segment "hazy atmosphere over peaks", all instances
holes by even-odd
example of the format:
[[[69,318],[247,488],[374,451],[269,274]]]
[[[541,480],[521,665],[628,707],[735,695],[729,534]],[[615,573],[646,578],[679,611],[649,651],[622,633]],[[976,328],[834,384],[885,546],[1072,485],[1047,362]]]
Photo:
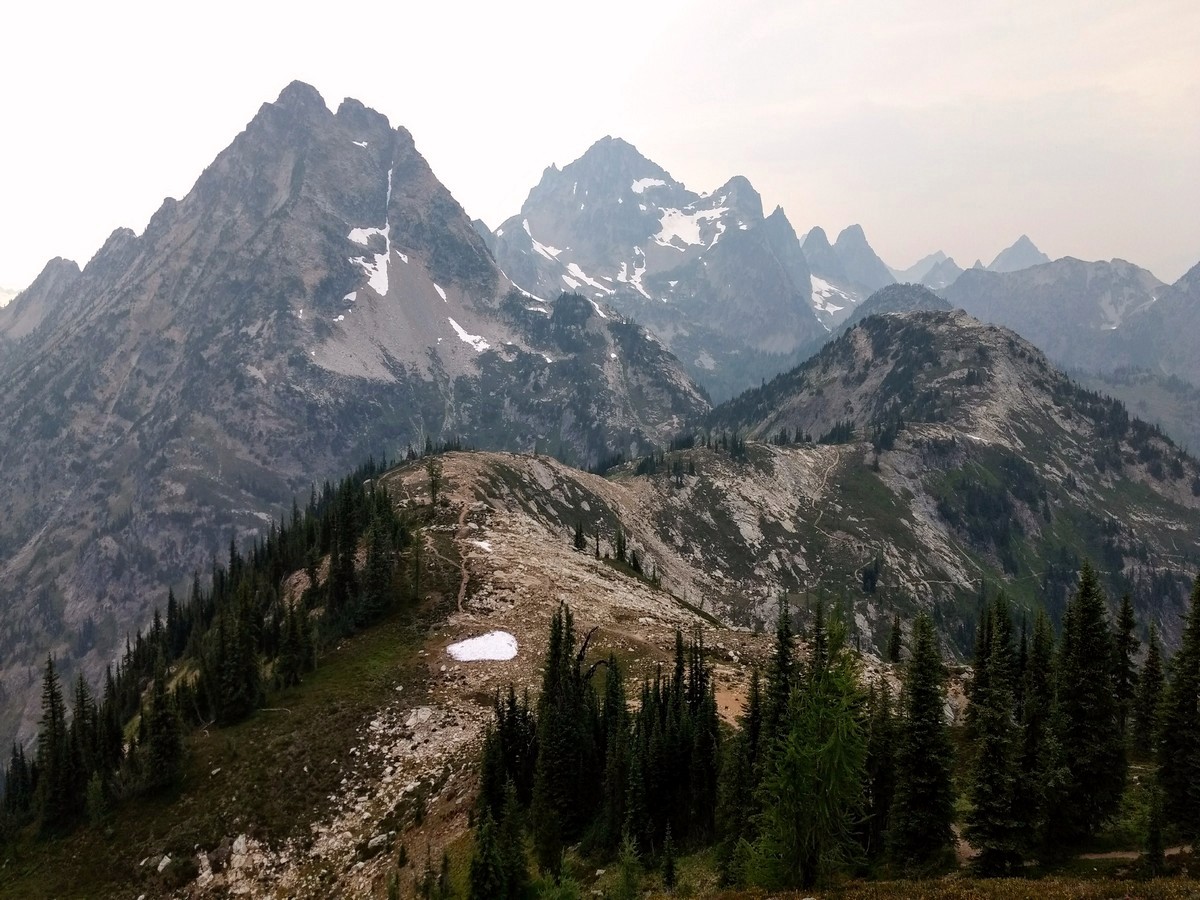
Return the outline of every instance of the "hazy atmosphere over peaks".
[[[316,4],[208,4],[201,15],[144,3],[57,6],[52,28],[41,8],[25,4],[6,13],[0,112],[5,135],[0,168],[0,286],[23,287],[56,255],[86,262],[116,226],[142,229],[165,195],[184,196],[200,170],[268,97],[296,78],[313,84],[333,107],[345,96],[357,97],[411,130],[421,151],[468,213],[494,227],[516,209],[549,160],[565,165],[604,133],[624,137],[694,190],[706,190],[742,173],[760,190],[767,210],[782,204],[799,231],[820,223],[830,236],[860,222],[883,261],[900,269],[937,250],[959,261],[989,260],[1025,232],[1052,258],[1129,259],[1170,283],[1194,263],[1200,243],[1200,183],[1193,171],[1200,152],[1199,8],[1193,3],[983,2],[950,10],[940,3],[855,4],[668,2],[613,2],[599,7],[543,2],[501,6],[381,7],[373,14],[339,16]]]

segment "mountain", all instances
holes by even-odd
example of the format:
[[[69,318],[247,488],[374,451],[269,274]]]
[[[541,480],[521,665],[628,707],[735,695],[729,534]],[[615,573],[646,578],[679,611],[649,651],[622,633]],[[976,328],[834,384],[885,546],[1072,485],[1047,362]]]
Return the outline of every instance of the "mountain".
[[[1143,616],[1177,641],[1191,574],[1182,560],[1200,551],[1200,466],[1152,426],[1131,417],[1119,402],[1084,389],[1052,367],[1042,352],[1010,330],[981,323],[960,311],[923,311],[871,316],[836,339],[807,363],[715,409],[707,421],[711,433],[777,443],[766,459],[750,444],[750,460],[773,471],[773,496],[796,512],[774,524],[751,506],[730,504],[733,521],[753,524],[756,558],[795,572],[789,590],[821,583],[850,585],[875,559],[890,578],[889,596],[932,608],[942,630],[961,649],[968,647],[979,583],[1001,584],[1026,610],[1041,602],[1058,616],[1080,559],[1092,558],[1105,573],[1110,599],[1129,590]],[[782,454],[825,454],[803,476],[778,461]],[[863,629],[879,634],[880,601],[867,597]],[[819,442],[795,448],[797,434]],[[788,500],[788,491],[811,496],[809,501]]]
[[[1111,371],[1097,372],[1072,371],[1071,376],[1085,386],[1118,399],[1140,418],[1159,427],[1176,442],[1194,454],[1200,449],[1200,388],[1177,376],[1165,376],[1145,369],[1119,368]]]
[[[922,283],[927,273],[937,265],[947,259],[946,253],[939,250],[923,257],[906,269],[897,269],[889,266],[888,270],[897,283]]]
[[[840,260],[847,277],[853,284],[861,285],[873,291],[895,282],[894,276],[870,246],[861,225],[856,224],[847,227],[840,233],[833,247],[834,251]]]
[[[977,318],[1011,328],[1039,347],[1059,364],[1091,370],[1103,369],[1114,338],[1106,334],[1136,320],[1167,289],[1151,272],[1121,260],[1086,262],[1068,257],[1006,274],[973,268],[965,272],[942,292],[946,299]]]
[[[953,309],[950,303],[923,285],[905,283],[889,285],[877,291],[855,309],[834,333],[833,337],[838,337],[865,319],[875,315],[921,311],[948,311]]]
[[[512,287],[468,218],[417,151],[410,133],[352,99],[331,112],[314,88],[295,82],[262,109],[180,200],[167,199],[141,235],[120,228],[84,267],[54,259],[20,297],[1,311],[0,465],[7,475],[0,489],[0,742],[36,719],[35,670],[49,650],[67,671],[98,675],[126,633],[141,625],[170,584],[180,588],[236,540],[261,531],[301,493],[372,455],[400,456],[411,445],[457,439],[476,446],[548,451],[583,464],[665,443],[683,422],[706,412],[709,403],[660,342],[591,300],[572,294],[540,301]]]
[[[1196,348],[1196,336],[1200,331],[1200,262],[1171,285],[1154,289],[1151,300],[1113,334],[1104,354],[1096,362],[1095,368],[1105,371],[1122,367],[1143,367],[1163,376],[1180,378],[1200,388],[1200,355]]]
[[[807,263],[795,233],[781,208],[764,217],[761,198],[747,179],[738,175],[711,193],[697,195],[623,139],[604,137],[562,170],[549,166],[518,212],[495,229],[492,246],[499,266],[515,283],[536,296],[552,296],[567,288],[606,303],[652,330],[714,397],[726,397],[785,368],[807,353],[826,333],[809,304],[812,290]]]
[[[948,257],[930,268],[920,280],[922,284],[935,290],[945,288],[954,283],[964,270],[958,266],[953,257]]]
[[[989,271],[1004,273],[1013,272],[1050,262],[1050,257],[1040,251],[1026,235],[1021,235],[1012,245],[1001,251],[988,267]]]
[[[891,272],[870,246],[860,225],[852,225],[842,231],[831,246],[824,230],[818,226],[811,229],[803,240],[802,246],[812,272],[813,303],[826,326],[830,328],[843,322],[851,313],[854,307],[876,290],[895,281]]]

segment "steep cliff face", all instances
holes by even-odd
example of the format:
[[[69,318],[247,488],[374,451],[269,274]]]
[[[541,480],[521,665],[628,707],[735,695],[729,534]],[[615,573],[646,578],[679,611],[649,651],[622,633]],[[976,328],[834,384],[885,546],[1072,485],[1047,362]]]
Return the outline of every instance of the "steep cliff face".
[[[0,493],[0,656],[5,697],[0,698],[0,739],[37,717],[28,684],[48,650],[96,675],[126,632],[142,624],[152,603],[236,539],[259,529],[312,483],[343,472],[370,454],[396,456],[411,444],[457,438],[474,445],[555,452],[586,465],[614,452],[641,452],[708,408],[707,400],[658,341],[583,298],[540,301],[521,293],[499,271],[482,237],[418,152],[410,134],[352,99],[332,113],[314,89],[296,82],[265,106],[179,201],[167,199],[141,235],[118,229],[85,268],[54,259],[30,288],[0,312],[0,423],[0,465],[7,475]]]

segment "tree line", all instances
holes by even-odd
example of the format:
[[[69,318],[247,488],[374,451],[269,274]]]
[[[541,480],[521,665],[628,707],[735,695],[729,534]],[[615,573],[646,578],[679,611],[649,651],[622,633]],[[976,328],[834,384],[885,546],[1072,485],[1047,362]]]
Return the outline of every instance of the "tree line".
[[[734,729],[718,724],[712,674],[698,633],[688,643],[677,633],[673,671],[660,669],[632,691],[616,658],[588,661],[589,636],[579,643],[569,607],[560,607],[552,622],[537,704],[509,689],[484,744],[469,897],[531,897],[536,872],[545,884],[569,881],[563,862],[568,846],[589,863],[617,862],[624,896],[636,896],[637,873],[656,866],[666,887],[674,884],[676,852],[712,849],[723,885],[810,889],[845,876],[922,876],[954,866],[956,807],[967,809],[959,823],[977,875],[1021,875],[1029,861],[1051,866],[1084,845],[1117,816],[1126,786],[1129,754],[1156,759],[1146,871],[1160,871],[1164,834],[1193,839],[1200,830],[1200,581],[1196,584],[1181,651],[1166,666],[1154,628],[1143,656],[1130,599],[1124,597],[1114,618],[1092,566],[1084,564],[1058,634],[1043,611],[1027,622],[1001,593],[981,604],[965,722],[957,741],[945,713],[948,675],[931,618],[921,613],[905,641],[896,620],[882,673],[867,678],[842,621],[817,609],[801,655],[787,606],[781,603],[770,660],[752,671],[744,709]]]
[[[386,489],[374,481],[388,464],[371,460],[337,483],[314,488],[304,509],[294,502],[290,517],[275,523],[242,554],[232,540],[225,563],[214,562],[206,588],[196,573],[186,602],[168,592],[165,619],[156,608],[150,627],[129,640],[120,661],[108,669],[98,698],[80,674],[72,683],[70,713],[55,659],[47,657],[42,686],[42,719],[32,753],[14,743],[3,775],[0,808],[0,841],[32,822],[39,833],[62,833],[86,819],[99,820],[124,797],[172,788],[183,776],[183,737],[189,727],[234,724],[261,707],[270,692],[298,684],[316,665],[319,648],[355,630],[369,626],[419,589],[419,553],[412,553],[413,567],[402,565],[402,552],[414,542],[412,528],[400,518]],[[284,580],[303,570],[308,586],[298,595],[285,596]]]

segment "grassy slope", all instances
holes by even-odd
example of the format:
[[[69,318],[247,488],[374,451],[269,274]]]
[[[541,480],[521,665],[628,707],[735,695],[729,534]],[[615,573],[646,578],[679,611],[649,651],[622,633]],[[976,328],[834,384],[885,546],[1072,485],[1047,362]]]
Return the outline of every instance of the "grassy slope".
[[[324,656],[302,685],[268,697],[268,708],[231,728],[199,730],[188,736],[186,773],[181,788],[170,796],[136,799],[123,803],[100,828],[81,828],[64,838],[43,842],[26,833],[15,846],[0,849],[0,897],[129,897],[132,885],[153,895],[170,887],[175,874],[182,878],[187,869],[167,870],[160,876],[138,863],[165,852],[174,858],[191,858],[197,845],[211,851],[224,838],[253,830],[250,836],[275,840],[304,836],[345,773],[337,761],[345,759],[360,735],[360,726],[403,685],[406,694],[421,690],[426,670],[417,654],[429,626],[449,612],[448,600],[437,600],[418,617],[400,611],[373,628],[345,640]],[[455,574],[430,569],[427,555],[426,587],[448,599]]]

